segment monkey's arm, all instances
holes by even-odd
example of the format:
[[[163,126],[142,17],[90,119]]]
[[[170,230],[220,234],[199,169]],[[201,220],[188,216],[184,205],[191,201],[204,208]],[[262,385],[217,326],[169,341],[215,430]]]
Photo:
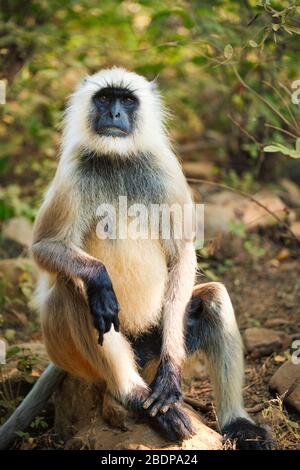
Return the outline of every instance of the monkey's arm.
[[[76,205],[72,203],[72,197],[66,194],[62,201],[62,194],[58,191],[53,194],[51,199],[45,202],[36,221],[34,233],[34,239],[31,251],[34,259],[40,268],[54,274],[58,274],[68,278],[79,279],[83,281],[90,310],[95,326],[99,333],[99,343],[103,344],[103,335],[111,329],[111,324],[118,332],[119,326],[118,313],[119,307],[110,278],[104,265],[100,261],[86,253],[73,243],[72,239],[80,239],[80,233],[76,226]]]
[[[145,408],[149,409],[151,415],[154,416],[159,411],[166,412],[171,405],[181,399],[181,369],[182,363],[185,357],[184,334],[184,320],[186,308],[191,296],[194,284],[196,265],[196,258],[194,246],[192,242],[183,241],[177,246],[178,253],[170,270],[163,311],[163,340],[161,361],[157,371],[156,377],[150,387],[152,392],[144,404]]]

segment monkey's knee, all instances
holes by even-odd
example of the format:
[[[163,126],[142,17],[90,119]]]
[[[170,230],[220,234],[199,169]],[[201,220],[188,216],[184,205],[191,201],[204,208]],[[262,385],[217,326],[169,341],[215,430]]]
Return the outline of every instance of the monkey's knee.
[[[232,310],[232,306],[230,298],[227,290],[225,286],[220,282],[208,282],[210,283],[199,284],[194,287],[191,301],[197,309],[197,303],[202,302],[207,310],[220,308],[223,312],[224,309],[228,310]]]
[[[215,352],[217,352],[228,333],[234,336],[239,335],[236,323],[234,312],[230,298],[226,288],[222,283],[216,282],[210,282],[195,286],[190,302],[187,308],[186,327],[186,346],[188,353],[192,353],[199,349],[208,352],[213,348]]]

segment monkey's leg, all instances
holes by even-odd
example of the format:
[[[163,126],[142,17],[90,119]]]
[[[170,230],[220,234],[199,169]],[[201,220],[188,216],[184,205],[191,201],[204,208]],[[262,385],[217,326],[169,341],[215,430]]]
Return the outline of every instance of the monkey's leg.
[[[162,414],[159,410],[155,415],[151,414],[151,409],[145,411],[144,406],[139,410],[142,415],[148,416],[150,425],[163,434],[167,439],[174,440],[179,440],[186,439],[195,433],[191,424],[189,416],[185,412],[178,403],[168,406]],[[128,337],[134,350],[136,359],[139,366],[143,371],[143,376],[146,376],[147,382],[152,383],[154,377],[157,377],[157,367],[159,367],[162,345],[162,331],[161,327],[155,327],[150,331],[135,337]],[[173,402],[174,398],[172,395],[167,397]],[[164,394],[167,391],[163,390]]]
[[[206,284],[195,286],[187,313],[186,342],[187,352],[191,355],[198,351],[203,351],[206,356],[215,396],[219,428],[223,434],[225,439],[235,439],[239,449],[271,449],[271,441],[266,430],[255,424],[247,414],[243,405],[242,391],[244,374],[243,355],[243,347],[230,298],[225,287],[221,283],[212,282]]]
[[[97,343],[97,332],[93,325],[93,320],[90,314],[87,303],[79,286],[71,280],[59,279],[51,289],[44,292],[44,298],[40,299],[42,315],[42,324],[45,342],[50,358],[61,368],[76,376],[81,377],[89,381],[96,381],[101,378],[105,380],[110,391],[113,395],[125,404],[139,396],[147,393],[147,386],[139,374],[135,362],[134,354],[129,343],[121,333],[117,333],[113,328],[104,335],[103,347]]]
[[[86,302],[80,288],[71,280],[64,280],[58,281],[45,295],[42,311],[42,322],[45,341],[50,358],[61,368],[76,376],[80,376],[90,381],[96,381],[102,378],[106,381],[109,392],[126,406],[131,408],[142,416],[148,418],[148,413],[143,409],[143,404],[149,393],[148,387],[138,372],[135,360],[135,355],[130,343],[124,335],[112,329],[104,335],[103,345],[99,346],[97,342],[97,333],[93,325],[91,316]],[[192,432],[188,417],[178,408],[174,407],[164,415],[160,414],[154,417],[150,417],[150,425],[161,431],[167,438],[176,440],[188,437]]]

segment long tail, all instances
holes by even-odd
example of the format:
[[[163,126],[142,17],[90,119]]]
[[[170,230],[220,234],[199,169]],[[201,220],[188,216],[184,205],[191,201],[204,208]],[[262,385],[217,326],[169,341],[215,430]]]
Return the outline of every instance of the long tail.
[[[59,384],[66,374],[65,372],[55,366],[54,364],[50,363],[37,381],[32,389],[22,402],[16,409],[6,422],[0,427],[0,450],[6,449],[13,441],[16,437],[16,431],[25,431],[32,421],[42,410],[57,386]]]

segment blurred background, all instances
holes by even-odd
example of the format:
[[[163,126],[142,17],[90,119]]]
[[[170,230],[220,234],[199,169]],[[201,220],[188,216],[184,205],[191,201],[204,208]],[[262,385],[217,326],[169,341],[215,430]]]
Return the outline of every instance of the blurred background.
[[[5,419],[32,384],[47,360],[42,345],[38,319],[30,303],[35,279],[35,269],[28,257],[33,221],[43,194],[55,171],[59,149],[62,115],[66,100],[80,79],[105,67],[120,65],[156,80],[171,114],[170,132],[196,200],[205,203],[205,244],[199,253],[199,279],[220,280],[226,283],[236,306],[247,349],[247,405],[259,419],[267,421],[280,438],[282,448],[299,448],[300,387],[286,398],[290,412],[283,407],[283,392],[293,381],[283,385],[282,377],[274,381],[274,374],[291,361],[293,340],[300,337],[299,301],[300,187],[300,3],[296,1],[249,0],[242,2],[227,0],[212,1],[156,0],[125,1],[111,0],[27,0],[0,0],[0,87],[6,86],[6,103],[0,105],[0,222],[1,226],[0,251],[0,334],[7,342],[11,364],[5,372],[1,368],[0,416]],[[14,445],[18,448],[53,447],[61,445],[52,440],[52,416],[50,408]],[[201,386],[194,383],[187,388],[193,396],[203,396]],[[214,423],[211,409],[206,419]],[[210,403],[211,395],[208,390],[205,399]]]

